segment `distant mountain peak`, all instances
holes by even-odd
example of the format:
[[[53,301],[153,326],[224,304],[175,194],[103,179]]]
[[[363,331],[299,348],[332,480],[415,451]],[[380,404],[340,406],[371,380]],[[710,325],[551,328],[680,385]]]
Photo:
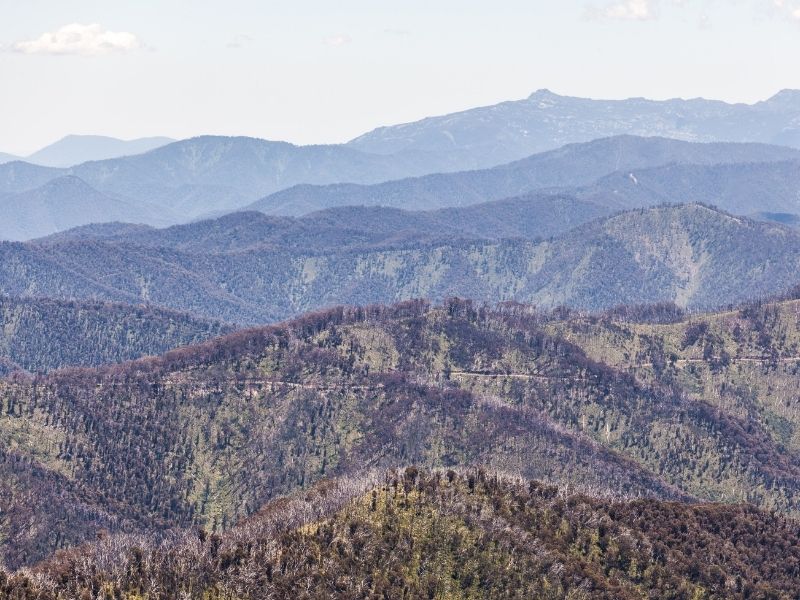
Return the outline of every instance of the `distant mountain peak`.
[[[3,164],[16,161],[18,161],[21,159],[19,157],[11,154],[0,152],[0,164]]]
[[[557,94],[546,88],[542,88],[537,90],[530,95],[528,99],[537,99],[550,98],[554,99],[563,97]]]
[[[625,133],[643,137],[656,136],[702,142],[760,142],[800,148],[800,127],[794,118],[800,107],[800,92],[788,90],[757,104],[734,104],[717,100],[673,98],[661,100],[639,97],[595,99],[559,94],[542,87],[525,98],[424,119],[416,122],[381,128],[362,135],[350,142],[350,146],[365,152],[380,154],[420,151],[432,156],[448,156],[454,166],[446,170],[468,170],[496,166],[567,145]]]
[[[86,162],[116,158],[143,153],[176,141],[170,138],[162,137],[153,137],[128,140],[123,140],[106,136],[92,135],[73,135],[68,135],[27,157],[27,161],[40,165],[61,168],[69,167]]]
[[[794,89],[783,89],[767,100],[758,104],[785,109],[791,108],[800,111],[800,90]]]

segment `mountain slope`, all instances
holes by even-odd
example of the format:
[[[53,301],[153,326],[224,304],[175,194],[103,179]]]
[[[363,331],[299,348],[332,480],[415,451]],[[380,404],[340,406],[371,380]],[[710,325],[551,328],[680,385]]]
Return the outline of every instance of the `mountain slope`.
[[[540,238],[555,237],[596,218],[609,215],[611,211],[600,205],[575,199],[565,195],[532,194],[497,201],[428,211],[406,211],[399,209],[380,207],[337,207],[304,215],[300,221],[340,228],[360,227],[370,232],[379,232],[390,237],[386,241],[398,244],[405,232],[425,232],[435,239],[453,238],[498,240],[506,238],[523,238],[532,240]]]
[[[21,158],[20,157],[5,153],[0,152],[0,164],[21,160]]]
[[[245,332],[202,346],[168,353],[164,358],[96,371],[57,372],[45,379],[0,381],[0,403],[7,418],[0,422],[0,438],[6,451],[21,465],[20,477],[41,487],[43,479],[30,471],[33,467],[69,477],[64,492],[98,507],[75,530],[90,531],[113,519],[123,529],[155,528],[202,523],[211,528],[226,526],[273,496],[331,474],[408,461],[447,465],[474,462],[518,468],[531,475],[604,487],[618,479],[620,487],[666,497],[685,496],[644,469],[522,408],[492,403],[462,392],[417,383],[377,366],[357,365],[358,357],[339,355],[338,342],[317,344],[317,332],[340,319],[335,313],[327,317],[314,317],[282,327]],[[7,562],[13,565],[49,554],[73,530],[58,516],[71,507],[54,505],[44,517],[60,527],[5,546]],[[24,486],[7,490],[13,506],[30,491]],[[7,512],[8,527],[17,527],[28,511]],[[417,313],[421,307],[399,307],[394,313],[400,317]],[[97,522],[94,514],[104,516],[103,524]],[[87,427],[97,433],[84,436]]]
[[[597,100],[560,96],[547,90],[539,90],[528,98],[426,119],[413,123],[380,128],[352,140],[348,145],[366,152],[389,154],[401,151],[419,151],[452,155],[462,169],[483,168],[509,162],[539,152],[547,151],[561,146],[615,135],[660,136],[697,142],[757,142],[800,147],[800,91],[785,90],[768,100],[753,105],[733,104],[702,99],[654,101],[637,98],[625,100]]]
[[[14,202],[14,212],[22,205],[41,206],[45,195],[49,207],[28,217],[29,225],[21,226],[9,217],[4,235],[12,240],[59,231],[65,227],[117,220],[160,226],[191,220],[202,215],[225,213],[239,208],[266,194],[290,188],[254,203],[253,208],[267,213],[297,215],[334,206],[359,204],[392,206],[409,209],[425,209],[472,204],[524,194],[545,188],[583,186],[620,169],[641,169],[678,162],[704,164],[785,161],[799,157],[796,150],[753,144],[692,144],[662,139],[622,137],[568,147],[491,170],[435,175],[414,179],[395,180],[399,177],[429,172],[433,167],[420,156],[380,156],[364,154],[343,146],[297,146],[247,138],[204,137],[173,143],[144,154],[82,164],[68,169],[54,169],[17,162],[0,165],[0,198],[9,203],[9,197],[28,193]],[[98,193],[108,198],[84,202],[85,208],[76,208],[74,186],[64,186],[63,198],[58,192],[68,176],[78,178]],[[378,185],[327,185],[343,181],[369,184],[395,179]]]
[[[48,168],[17,162],[0,165],[0,194],[16,193],[33,189],[59,176],[74,175],[99,191],[129,201],[160,205],[172,222],[185,221],[208,213],[233,210],[275,191],[301,183],[324,184],[345,181],[372,183],[436,171],[434,165],[422,156],[407,154],[389,157],[366,154],[345,146],[296,146],[286,143],[239,137],[235,138],[206,136],[176,142],[139,155],[84,163],[65,169]],[[136,222],[146,222],[149,215],[145,214]]]
[[[36,240],[41,243],[73,241],[79,240],[108,239],[112,238],[116,239],[129,235],[143,233],[149,231],[154,228],[146,225],[118,222],[98,222],[85,225],[81,225],[55,233]]]
[[[49,181],[57,178],[63,174],[62,170],[34,165],[19,160],[0,165],[0,195],[4,196],[10,194],[14,194],[34,189],[44,185]]]
[[[28,564],[105,527],[115,531],[150,531],[198,525],[216,531],[257,510],[267,500],[331,476],[351,476],[405,464],[450,467],[475,465],[602,494],[626,494],[676,500],[746,501],[791,515],[800,514],[800,457],[774,433],[786,430],[786,422],[754,419],[748,411],[768,401],[774,373],[768,359],[749,361],[753,390],[736,405],[695,396],[692,384],[666,371],[656,379],[590,359],[581,347],[552,332],[553,319],[525,307],[510,306],[494,311],[455,299],[438,308],[419,301],[387,308],[341,309],[308,316],[280,326],[250,330],[151,359],[96,370],[62,371],[34,379],[17,377],[0,382],[0,448],[6,455],[0,467],[15,471],[15,486],[0,478],[6,511],[4,531],[23,531],[30,517],[29,496],[72,498],[69,504],[51,503],[40,518],[51,526],[6,538],[2,548],[7,565]],[[75,524],[65,520],[82,506],[91,507]],[[796,379],[787,366],[780,373],[785,386]],[[736,372],[723,369],[718,376],[737,382]]]
[[[143,594],[152,598],[204,597],[209,598],[343,597],[357,589],[363,597],[532,598],[587,597],[623,600],[667,594],[673,597],[789,597],[800,593],[795,563],[800,559],[800,538],[793,522],[745,506],[685,505],[652,501],[622,501],[564,494],[562,490],[537,483],[513,480],[481,471],[424,472],[412,467],[380,478],[330,481],[306,494],[267,505],[258,515],[225,536],[177,536],[161,546],[136,536],[102,541],[49,562],[30,573],[0,581],[0,592],[10,596],[31,591],[43,600],[59,597],[80,597],[98,588],[119,596]]]
[[[743,215],[763,212],[784,213],[800,212],[800,161],[749,163],[712,165],[674,164],[641,170],[637,169],[611,174],[590,185],[570,191],[576,196],[585,200],[616,208],[634,208],[668,202],[692,203],[697,202],[715,205],[726,211]]]
[[[321,186],[302,185],[279,192],[251,204],[248,208],[270,214],[297,215],[334,206],[349,205],[378,205],[422,210],[465,205],[511,197],[549,188],[571,188],[588,185],[603,177],[621,171],[627,176],[631,171],[677,163],[704,165],[782,161],[800,158],[800,150],[755,144],[697,144],[661,138],[644,138],[628,136],[619,136],[580,144],[569,145],[557,150],[531,156],[523,160],[490,169],[424,176],[368,186],[348,184]]]
[[[153,137],[128,140],[123,140],[105,136],[83,135],[69,135],[41,149],[25,158],[28,162],[44,166],[66,168],[86,162],[110,159],[124,156],[140,154],[176,141],[166,137]]]
[[[177,142],[142,155],[97,163],[88,163],[74,168],[73,172],[103,190],[110,190],[136,198],[141,191],[148,190],[173,208],[191,208],[198,214],[198,207],[186,203],[192,198],[177,199],[165,196],[167,189],[172,196],[176,190],[188,193],[194,188],[218,189],[242,198],[255,198],[298,183],[327,183],[340,181],[377,182],[425,169],[424,164],[415,164],[413,159],[369,155],[342,146],[296,146],[283,142],[272,142],[251,138],[230,138],[207,136]],[[205,206],[204,210],[221,210],[227,208],[223,203],[212,206]]]
[[[10,295],[100,299],[130,303],[148,303],[231,323],[254,324],[278,320],[329,305],[389,302],[418,297],[437,299],[458,295],[491,302],[514,300],[550,307],[561,305],[598,310],[616,305],[671,301],[690,308],[710,308],[777,293],[796,283],[800,256],[800,232],[780,225],[753,221],[699,205],[680,205],[630,211],[593,221],[549,240],[485,240],[466,235],[456,239],[425,239],[365,238],[359,231],[343,233],[334,225],[323,239],[324,221],[316,231],[320,234],[319,246],[292,243],[287,248],[258,245],[260,227],[249,228],[247,214],[153,234],[177,237],[160,247],[106,239],[55,243],[0,244],[0,292]],[[285,238],[278,228],[275,243]],[[264,230],[275,224],[265,218]]]
[[[223,217],[160,229],[118,223],[96,224],[65,231],[36,241],[39,245],[49,245],[72,240],[97,240],[141,246],[169,248],[186,252],[215,253],[238,252],[255,249],[290,250],[298,252],[340,251],[344,249],[394,248],[432,242],[447,243],[459,239],[475,239],[496,240],[516,237],[530,239],[553,237],[598,217],[608,215],[611,211],[601,206],[563,196],[532,195],[470,206],[430,211],[405,211],[400,209],[380,207],[339,207],[308,214],[298,218],[269,216],[259,212],[232,213]]]
[[[41,237],[86,223],[113,220],[134,222],[142,220],[152,223],[166,224],[173,220],[163,208],[145,203],[122,200],[99,192],[75,176],[64,176],[49,181],[40,187],[0,198],[0,239],[21,241]]]
[[[797,282],[795,273],[800,241],[795,231],[778,225],[755,222],[700,205],[677,205],[627,212],[577,228],[553,243],[544,266],[536,274],[531,299],[551,305],[560,303],[594,309],[616,305],[672,301],[681,306],[707,308],[775,294]]]
[[[157,355],[177,347],[195,343],[230,332],[232,328],[219,323],[200,320],[185,314],[145,307],[136,307],[122,304],[65,302],[46,299],[20,299],[0,297],[0,357],[18,368],[33,372],[42,372],[72,366],[88,367],[121,362],[145,356]]]

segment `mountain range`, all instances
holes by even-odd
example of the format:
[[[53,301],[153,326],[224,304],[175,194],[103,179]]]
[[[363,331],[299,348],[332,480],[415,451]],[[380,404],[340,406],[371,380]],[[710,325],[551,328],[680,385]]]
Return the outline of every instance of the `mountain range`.
[[[640,99],[605,101],[563,97],[541,90],[527,99],[423,120],[417,123],[378,129],[344,145],[299,146],[250,138],[200,137],[167,144],[168,138],[150,138],[128,142],[93,136],[71,136],[37,153],[40,164],[65,165],[61,168],[22,165],[18,160],[0,165],[0,204],[10,195],[32,191],[59,177],[76,176],[100,194],[139,209],[134,222],[161,226],[239,210],[247,206],[273,214],[298,215],[336,205],[387,203],[401,208],[426,209],[499,199],[547,187],[587,185],[613,172],[664,166],[673,162],[699,164],[779,161],[780,149],[744,145],[739,151],[680,147],[644,150],[631,141],[618,141],[617,155],[592,156],[603,144],[581,148],[580,144],[611,136],[663,137],[694,142],[738,142],[800,147],[800,92],[786,90],[766,101],[751,105],[702,100],[651,101]],[[311,186],[339,184],[369,185],[427,175],[432,177],[366,188],[344,185],[319,189]],[[27,232],[7,227],[0,235],[13,240],[26,239]],[[64,214],[50,214],[46,220],[52,224],[68,220]],[[785,149],[782,160],[797,160],[797,153]],[[791,212],[775,208],[758,208],[747,212]],[[584,160],[583,169],[568,164],[569,160]],[[34,237],[56,232],[42,229]],[[160,207],[157,217],[152,214],[152,205]],[[106,221],[118,218],[112,210]]]
[[[505,238],[539,239],[558,235],[600,216],[611,214],[611,210],[596,204],[561,195],[531,194],[526,196],[456,208],[449,208],[430,211],[410,211],[387,207],[343,206],[315,212],[299,217],[273,216],[251,211],[232,213],[222,217],[159,229],[122,223],[101,223],[74,228],[33,241],[38,245],[49,246],[69,241],[97,241],[155,248],[168,248],[185,252],[219,254],[247,251],[283,251],[319,253],[344,250],[363,250],[412,246],[422,243],[446,243],[455,240],[497,240]]]
[[[756,144],[695,144],[667,139],[621,136],[566,147],[493,169],[423,176],[372,184],[298,185],[263,198],[247,208],[267,213],[296,216],[334,206],[377,205],[417,210],[469,205],[544,190],[555,190],[615,209],[654,205],[670,200],[670,185],[690,196],[679,200],[719,203],[726,209],[747,214],[763,212],[797,212],[792,180],[795,161],[800,161],[800,150]],[[93,162],[66,170],[54,170],[16,162],[0,167],[0,212],[15,217],[2,220],[0,238],[22,240],[49,235],[71,227],[101,221],[119,221],[160,226],[187,221],[205,214],[230,212],[265,190],[285,187],[299,181],[346,179],[380,181],[411,169],[425,169],[424,164],[414,166],[392,157],[370,156],[334,147],[298,147],[242,138],[203,138],[172,144],[142,155],[109,161]],[[619,179],[638,180],[637,172],[661,167],[641,186],[621,185]],[[750,179],[747,186],[724,185],[726,176]],[[737,202],[727,201],[730,191],[738,192]],[[763,181],[763,188],[756,191],[754,181]]]
[[[139,155],[85,163],[65,169],[50,168],[18,162],[0,165],[0,203],[10,195],[31,191],[66,176],[76,177],[99,193],[140,209],[135,222],[155,224],[184,222],[211,212],[228,212],[275,191],[301,183],[329,183],[343,181],[370,183],[430,172],[431,166],[423,157],[410,154],[390,157],[366,154],[344,146],[299,146],[250,138],[225,138],[208,136],[176,142]],[[159,217],[154,221],[152,206],[157,204]],[[66,217],[56,213],[49,220],[57,221]]]
[[[12,296],[42,296],[66,299],[89,299],[148,304],[240,324],[272,322],[326,306],[391,302],[418,297],[441,299],[453,294],[489,302],[512,300],[552,307],[562,305],[599,310],[617,305],[671,301],[690,308],[716,307],[779,292],[796,283],[800,256],[800,232],[782,225],[755,221],[701,205],[679,205],[639,209],[602,217],[604,209],[565,197],[534,197],[426,214],[406,213],[389,209],[352,208],[310,215],[301,219],[276,218],[245,213],[161,230],[128,229],[115,236],[89,237],[84,227],[76,240],[64,234],[32,243],[0,243],[0,292]],[[506,234],[534,236],[505,239]],[[504,224],[519,218],[515,228]],[[375,221],[384,225],[372,231]]]
[[[556,189],[616,208],[632,208],[668,202],[693,202],[718,200],[727,210],[739,208],[746,203],[746,194],[759,185],[765,186],[745,208],[744,213],[759,211],[759,202],[773,198],[773,186],[781,186],[782,195],[776,202],[768,201],[763,210],[777,210],[771,206],[784,206],[779,199],[797,202],[796,168],[800,161],[800,150],[755,144],[698,144],[666,139],[620,136],[571,145],[491,169],[432,175],[372,185],[335,184],[326,186],[301,185],[278,192],[247,207],[270,214],[300,214],[333,206],[350,205],[377,205],[419,209],[459,206],[510,197],[539,190]],[[749,181],[749,188],[738,193],[739,202],[726,207],[727,193],[738,189],[735,182],[721,190],[725,175]],[[647,178],[638,186],[639,172],[656,168],[653,186]],[[597,191],[583,189],[593,185],[599,186]],[[771,163],[785,163],[773,168]],[[672,194],[671,185],[678,187]]]
[[[366,154],[395,155],[415,155],[429,162],[429,172],[469,170],[495,166],[570,144],[619,135],[658,136],[697,142],[753,142],[800,147],[800,130],[797,125],[800,114],[800,90],[784,90],[767,100],[751,104],[733,104],[699,98],[690,100],[674,99],[660,101],[635,98],[620,100],[597,100],[558,95],[548,90],[539,90],[526,98],[434,117],[411,123],[381,127],[351,140],[347,145]],[[103,136],[70,135],[24,158],[0,153],[0,163],[12,160],[23,160],[44,166],[69,167],[85,162],[109,159],[146,152],[174,141],[164,137],[123,140]]]
[[[121,140],[74,135],[36,154],[44,165],[12,159],[0,168],[0,600],[329,598],[792,598],[800,596],[800,407],[800,92],[786,91],[753,106],[692,99],[597,101],[562,97],[543,90],[526,99],[376,130],[343,145],[302,146],[243,137]]]
[[[153,137],[125,140],[105,136],[87,135],[69,135],[39,150],[25,158],[25,161],[44,166],[65,168],[91,161],[105,160],[144,153],[162,146],[175,142],[175,140],[167,137]]]
[[[379,128],[354,139],[348,145],[363,151],[390,155],[399,152],[420,151],[432,154],[450,154],[456,167],[447,170],[481,169],[505,163],[570,144],[623,134],[639,136],[660,136],[696,142],[755,142],[800,147],[800,90],[784,90],[767,100],[750,105],[701,99],[656,101],[639,98],[620,100],[597,100],[562,96],[540,89],[528,98],[426,119],[412,123]]]
[[[744,307],[738,311],[682,317],[657,325],[635,319],[539,312],[528,306],[509,304],[494,310],[453,298],[438,307],[419,301],[384,307],[334,309],[275,326],[244,331],[150,359],[97,369],[59,371],[43,377],[17,376],[0,381],[0,473],[0,495],[6,507],[2,548],[7,565],[30,564],[58,549],[96,538],[100,529],[134,535],[117,539],[117,549],[145,547],[166,527],[199,526],[211,534],[257,512],[268,500],[332,477],[362,477],[404,464],[446,469],[479,465],[492,472],[545,480],[597,498],[644,497],[671,501],[744,502],[789,516],[800,514],[800,464],[797,454],[800,418],[793,404],[780,400],[795,382],[798,341],[796,300]],[[593,358],[604,351],[607,363]],[[310,511],[324,506],[311,500]],[[34,514],[39,527],[28,526]]]
[[[0,164],[15,161],[23,161],[41,166],[52,167],[69,167],[90,161],[104,160],[143,153],[175,141],[166,137],[154,137],[125,140],[105,136],[87,135],[69,135],[25,157],[15,156],[10,154],[0,153]]]

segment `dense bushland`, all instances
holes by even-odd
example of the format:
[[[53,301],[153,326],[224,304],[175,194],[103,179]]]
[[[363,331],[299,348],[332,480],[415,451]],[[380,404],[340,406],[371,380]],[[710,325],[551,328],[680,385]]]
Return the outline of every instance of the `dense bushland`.
[[[135,535],[109,537],[82,548],[62,552],[35,568],[12,576],[0,574],[0,598],[19,599],[92,598],[215,599],[302,598],[547,598],[793,598],[800,594],[800,527],[791,520],[744,506],[688,504],[650,500],[624,501],[573,494],[533,481],[508,479],[480,470],[421,471],[412,467],[379,477],[325,481],[303,494],[270,503],[256,515],[221,536],[200,530],[169,535],[160,540]]]
[[[722,366],[715,350],[705,358],[701,349],[716,332],[713,324],[681,351],[694,322],[649,325],[555,313],[543,314],[522,305],[507,304],[493,310],[467,301],[451,300],[438,308],[420,301],[391,306],[328,310],[277,326],[248,330],[148,359],[96,369],[73,369],[35,377],[16,376],[0,383],[0,439],[6,471],[16,476],[0,480],[6,508],[4,531],[26,532],[3,536],[4,561],[11,567],[28,564],[104,531],[152,532],[171,528],[201,526],[212,532],[224,531],[274,497],[306,487],[323,478],[411,464],[438,467],[478,465],[591,492],[681,500],[745,501],[794,516],[800,508],[800,462],[791,444],[795,417],[772,418],[774,385],[791,385],[793,362],[778,362],[776,371],[769,354],[743,364],[757,383],[749,396],[735,391],[736,405],[697,395],[695,369],[710,369],[715,386],[738,380],[736,350],[730,346],[731,365]],[[794,303],[761,308],[758,317],[739,317],[742,345],[762,343],[761,327],[783,341],[783,319],[769,318],[770,310],[790,316]],[[651,336],[628,332],[639,327],[673,332],[676,353],[700,352],[697,359],[674,358]],[[41,520],[49,526],[27,530],[33,496],[43,499]],[[613,335],[626,344],[639,339],[650,354],[616,348]],[[794,347],[790,337],[778,350],[779,360]]]
[[[7,364],[6,371],[23,369],[32,372],[43,372],[70,366],[88,367],[121,362],[141,357],[158,355],[174,348],[200,342],[232,331],[233,327],[201,319],[182,313],[151,307],[98,302],[61,301],[38,298],[12,298],[0,297],[0,362]],[[0,374],[4,369],[0,363]]]

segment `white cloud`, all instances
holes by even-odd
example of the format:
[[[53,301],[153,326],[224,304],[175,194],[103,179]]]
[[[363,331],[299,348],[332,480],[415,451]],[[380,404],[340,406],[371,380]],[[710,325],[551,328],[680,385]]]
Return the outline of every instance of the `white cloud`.
[[[654,10],[650,0],[623,0],[607,6],[602,12],[602,16],[613,19],[632,20],[646,20],[654,18]]]
[[[35,39],[18,42],[10,46],[13,51],[28,54],[57,54],[61,55],[72,54],[88,56],[98,55],[135,50],[141,47],[139,40],[134,34],[127,32],[118,32],[108,31],[98,24],[90,24],[86,25],[74,23],[62,27],[56,31],[45,33]]]
[[[338,34],[333,36],[328,37],[323,40],[326,45],[334,47],[340,47],[348,44],[352,42],[352,40],[349,35],[345,34]]]

